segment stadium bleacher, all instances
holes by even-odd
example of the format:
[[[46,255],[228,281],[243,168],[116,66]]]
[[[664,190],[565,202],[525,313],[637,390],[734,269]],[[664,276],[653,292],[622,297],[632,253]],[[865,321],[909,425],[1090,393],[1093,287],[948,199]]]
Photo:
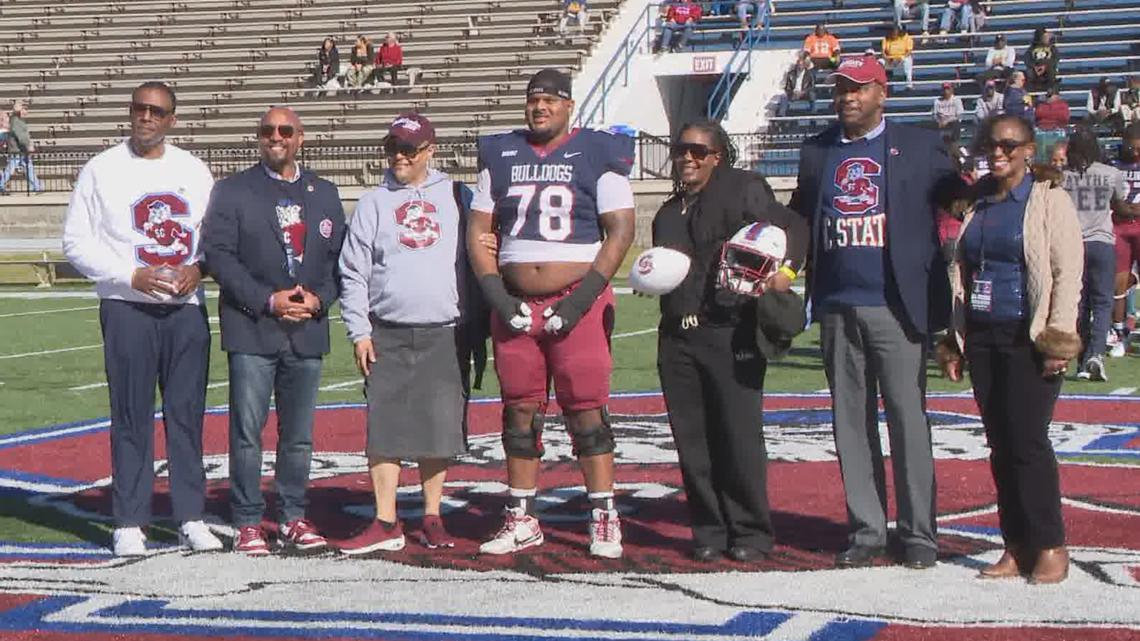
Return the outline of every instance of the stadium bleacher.
[[[992,9],[982,30],[966,38],[953,33],[944,41],[939,38],[937,24],[946,2],[935,0],[931,3],[930,35],[924,37],[917,18],[904,21],[914,39],[914,89],[907,91],[901,73],[892,78],[886,111],[889,119],[918,123],[930,122],[932,104],[944,82],[954,83],[970,115],[981,90],[973,78],[983,70],[985,55],[997,33],[1005,34],[1009,45],[1016,50],[1019,69],[1035,28],[1049,28],[1060,53],[1059,77],[1062,97],[1070,104],[1073,124],[1085,118],[1087,92],[1104,76],[1120,80],[1140,73],[1140,0],[995,0],[983,3]],[[888,0],[846,0],[842,9],[833,9],[831,0],[777,0],[777,11],[771,18],[767,47],[778,49],[797,49],[815,25],[823,22],[840,40],[845,55],[860,54],[870,47],[879,52],[880,41],[893,21],[893,3]],[[749,137],[743,154],[753,167],[769,175],[795,175],[801,139],[821,129],[834,119],[826,70],[817,72],[816,99],[810,105],[806,101],[794,102],[785,117],[772,117],[765,131]],[[730,48],[736,45],[738,32],[734,16],[705,19],[689,42],[693,50]]]
[[[621,1],[597,0],[591,3],[591,18],[584,36],[573,29],[563,38],[556,33],[559,3],[554,0],[434,0],[430,1],[294,0],[269,6],[247,0],[159,1],[155,0],[83,1],[5,0],[0,9],[0,106],[21,98],[30,100],[29,124],[38,144],[37,173],[51,186],[66,186],[85,158],[126,135],[126,107],[131,89],[145,80],[164,79],[177,89],[179,125],[172,141],[224,163],[229,156],[238,167],[255,158],[252,140],[257,117],[270,105],[285,104],[296,110],[307,125],[306,163],[343,184],[368,184],[380,130],[400,111],[414,109],[430,114],[440,134],[443,163],[458,167],[470,166],[470,142],[480,130],[504,128],[519,121],[518,96],[531,72],[549,66],[576,71]],[[419,71],[415,87],[406,86],[406,73],[394,90],[319,95],[309,86],[318,48],[326,35],[336,38],[345,67],[352,41],[360,33],[377,40],[394,31],[404,47],[406,65]],[[8,188],[19,191],[22,177]]]

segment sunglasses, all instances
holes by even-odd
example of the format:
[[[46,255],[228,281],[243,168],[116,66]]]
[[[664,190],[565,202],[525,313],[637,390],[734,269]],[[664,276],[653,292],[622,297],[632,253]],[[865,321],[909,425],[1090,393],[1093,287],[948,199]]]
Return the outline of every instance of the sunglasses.
[[[1003,139],[1001,140],[991,140],[983,141],[980,146],[980,150],[984,153],[988,154],[993,152],[1000,148],[1005,155],[1009,156],[1017,149],[1027,144],[1027,142],[1013,139]]]
[[[268,139],[273,137],[275,131],[282,139],[291,139],[296,132],[295,126],[288,124],[283,124],[277,125],[269,124],[259,125],[258,132],[259,137]]]
[[[383,148],[386,155],[391,156],[401,155],[409,159],[414,158],[427,149],[430,143],[418,147],[412,144],[400,142],[393,140],[389,140],[384,143]]]
[[[165,118],[170,115],[173,111],[165,108],[145,103],[135,102],[130,102],[130,113],[135,116],[141,116],[147,113],[156,118],[160,119]]]
[[[713,153],[718,153],[718,151],[706,145],[698,143],[676,143],[670,146],[670,156],[676,160],[683,159],[687,155],[698,161],[703,160]]]

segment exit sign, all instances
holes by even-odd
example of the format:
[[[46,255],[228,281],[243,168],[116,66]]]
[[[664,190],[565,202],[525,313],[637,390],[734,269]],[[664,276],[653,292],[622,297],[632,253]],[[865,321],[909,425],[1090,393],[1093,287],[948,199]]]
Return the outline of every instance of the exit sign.
[[[693,73],[715,73],[717,69],[716,56],[694,56],[692,59],[692,69]]]

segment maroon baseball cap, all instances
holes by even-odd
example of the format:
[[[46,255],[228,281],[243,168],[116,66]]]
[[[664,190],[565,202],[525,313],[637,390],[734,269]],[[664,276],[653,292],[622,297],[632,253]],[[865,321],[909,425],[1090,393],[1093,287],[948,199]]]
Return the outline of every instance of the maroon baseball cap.
[[[435,143],[436,136],[434,127],[426,117],[415,113],[405,113],[397,116],[391,124],[387,135],[384,139],[384,143],[390,140],[419,147],[429,143]]]
[[[842,77],[858,84],[866,84],[874,82],[886,87],[888,83],[885,69],[875,57],[865,55],[858,57],[853,57],[843,60],[835,71],[830,75],[833,81],[838,77]]]

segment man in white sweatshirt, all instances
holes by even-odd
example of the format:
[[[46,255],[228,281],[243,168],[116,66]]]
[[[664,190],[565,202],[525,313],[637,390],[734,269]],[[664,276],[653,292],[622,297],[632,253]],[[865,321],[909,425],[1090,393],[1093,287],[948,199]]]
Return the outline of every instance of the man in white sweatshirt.
[[[97,155],[84,166],[71,197],[64,225],[63,251],[69,261],[97,285],[106,370],[110,396],[113,535],[114,553],[122,557],[146,554],[144,527],[150,523],[154,477],[154,390],[157,382],[161,389],[173,519],[179,523],[179,543],[194,551],[220,550],[223,546],[203,522],[205,479],[202,461],[202,434],[210,339],[202,289],[199,245],[201,224],[214,180],[205,164],[187,152],[165,142],[166,132],[176,123],[174,90],[162,82],[145,82],[133,91],[130,107],[131,138]]]

